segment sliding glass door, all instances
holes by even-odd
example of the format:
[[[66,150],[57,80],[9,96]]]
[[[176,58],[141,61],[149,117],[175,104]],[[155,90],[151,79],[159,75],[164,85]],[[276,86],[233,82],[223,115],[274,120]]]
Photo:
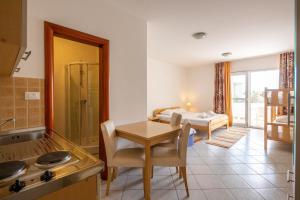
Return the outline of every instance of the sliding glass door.
[[[233,123],[236,125],[243,126],[247,126],[247,99],[247,74],[245,73],[233,73],[231,77],[231,83],[232,99],[232,103]]]
[[[265,88],[272,89],[278,89],[279,85],[279,70],[268,70],[266,71],[256,71],[250,72],[250,84],[249,91],[250,89],[249,108],[249,123],[250,127],[263,128],[264,126],[264,92]]]
[[[264,124],[264,90],[266,87],[272,89],[278,88],[279,84],[279,70],[262,70],[260,71],[252,71],[246,72],[232,73],[231,77],[232,99],[232,103],[233,121],[234,125],[249,127],[259,128],[263,128]]]

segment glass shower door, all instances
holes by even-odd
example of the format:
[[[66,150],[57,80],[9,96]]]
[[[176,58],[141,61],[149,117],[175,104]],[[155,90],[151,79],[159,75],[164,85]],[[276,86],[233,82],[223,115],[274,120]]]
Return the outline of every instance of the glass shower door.
[[[84,107],[82,109],[85,114],[85,116],[83,122],[84,126],[83,132],[85,133],[82,137],[81,142],[82,140],[82,145],[89,146],[98,145],[99,141],[99,66],[97,65],[88,65],[84,72],[85,74],[85,89],[86,95]]]
[[[75,143],[87,148],[93,147],[98,145],[99,139],[99,65],[97,64],[78,63],[78,64],[73,63],[66,66],[66,105],[67,111],[66,120],[67,128],[66,135],[69,139]]]
[[[67,66],[66,71],[67,71],[66,76],[66,82],[67,80],[66,86],[66,90],[67,94],[66,99],[66,106],[67,110],[66,121],[67,127],[66,136],[72,141],[77,144],[80,144],[81,126],[81,105],[80,107],[81,97],[80,84],[81,80],[80,69],[80,65],[74,65],[72,66]]]

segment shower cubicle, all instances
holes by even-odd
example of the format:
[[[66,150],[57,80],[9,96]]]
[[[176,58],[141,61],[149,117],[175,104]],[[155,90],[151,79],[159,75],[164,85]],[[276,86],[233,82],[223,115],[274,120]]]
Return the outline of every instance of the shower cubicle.
[[[66,96],[65,101],[66,116],[65,118],[66,137],[75,143],[78,144],[92,153],[97,153],[98,149],[99,133],[99,64],[97,63],[76,62],[65,65],[65,94]]]

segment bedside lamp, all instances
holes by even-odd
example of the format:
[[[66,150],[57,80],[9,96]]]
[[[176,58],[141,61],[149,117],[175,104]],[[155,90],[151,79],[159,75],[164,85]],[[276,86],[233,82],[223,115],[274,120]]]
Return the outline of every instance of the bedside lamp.
[[[187,102],[186,104],[188,112],[189,111],[190,111],[191,106],[192,106],[191,102]]]

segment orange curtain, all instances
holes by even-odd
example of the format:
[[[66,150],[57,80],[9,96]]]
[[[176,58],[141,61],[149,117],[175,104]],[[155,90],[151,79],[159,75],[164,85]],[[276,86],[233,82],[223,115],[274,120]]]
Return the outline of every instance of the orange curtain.
[[[232,126],[232,109],[231,92],[231,66],[229,62],[225,62],[224,65],[224,72],[225,92],[225,114],[229,115],[228,116],[229,124],[229,126]]]
[[[224,62],[220,63],[215,64],[215,86],[214,107],[214,111],[217,113],[226,114],[228,115],[229,123],[230,127],[232,124],[232,112],[231,91],[231,66],[229,62]]]

